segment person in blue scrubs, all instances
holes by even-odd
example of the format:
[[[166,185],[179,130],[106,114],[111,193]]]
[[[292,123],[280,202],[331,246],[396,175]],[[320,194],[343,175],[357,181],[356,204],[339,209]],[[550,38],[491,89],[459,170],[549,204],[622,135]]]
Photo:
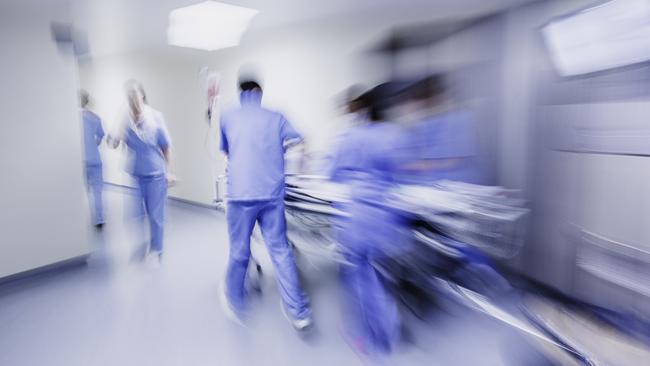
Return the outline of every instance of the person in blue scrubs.
[[[131,153],[130,171],[138,185],[138,202],[136,210],[146,214],[149,222],[150,236],[150,242],[146,251],[145,259],[150,264],[156,266],[160,264],[162,260],[165,213],[168,185],[173,184],[175,179],[169,168],[171,164],[171,141],[162,114],[148,105],[141,84],[135,81],[130,81],[125,85],[129,108],[129,113],[124,123],[119,137],[112,142],[114,148],[121,142],[127,146]]]
[[[221,117],[220,127],[221,135],[221,150],[227,155],[227,218],[230,241],[229,263],[226,275],[222,301],[229,316],[239,319],[245,313],[247,296],[245,282],[251,253],[250,239],[255,223],[259,225],[277,275],[277,281],[283,304],[283,310],[296,330],[304,330],[312,325],[311,311],[307,297],[300,283],[293,251],[287,241],[284,203],[285,185],[285,166],[284,155],[291,142],[300,141],[302,137],[282,114],[261,107],[262,89],[257,82],[250,80],[240,82],[240,106],[224,112]]]
[[[420,80],[407,86],[400,94],[400,119],[404,129],[403,139],[395,154],[400,161],[396,176],[400,183],[415,184],[429,184],[439,180],[449,180],[476,183],[482,182],[478,161],[478,141],[471,113],[457,108],[449,94],[446,80],[443,75],[436,74]]]
[[[93,224],[98,230],[102,229],[105,222],[103,204],[103,185],[102,162],[98,147],[101,143],[105,135],[101,120],[98,115],[89,110],[90,96],[85,90],[80,90],[80,99],[83,128],[84,157],[86,181],[91,205],[91,215]]]
[[[380,272],[379,264],[383,261],[398,255],[406,250],[404,231],[407,221],[402,214],[391,209],[385,200],[387,192],[394,187],[392,154],[401,133],[401,128],[393,123],[385,122],[381,112],[386,105],[394,85],[387,82],[360,97],[369,108],[369,123],[354,127],[346,134],[332,162],[331,180],[349,185],[351,201],[339,207],[347,215],[334,221],[337,240],[348,264],[341,265],[342,285],[346,291],[344,317],[347,325],[346,334],[357,350],[367,355],[390,352],[400,336],[400,320],[396,301],[386,286],[386,279]]]

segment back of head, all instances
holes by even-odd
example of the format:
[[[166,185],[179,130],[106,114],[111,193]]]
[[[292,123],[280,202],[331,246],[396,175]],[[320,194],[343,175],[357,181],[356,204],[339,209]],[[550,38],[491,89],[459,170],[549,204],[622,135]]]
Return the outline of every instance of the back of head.
[[[253,91],[262,92],[262,88],[258,82],[252,79],[242,79],[244,80],[240,80],[239,87],[241,92],[251,92]]]
[[[80,104],[81,108],[85,108],[89,105],[90,99],[89,93],[86,90],[82,89],[79,91]]]
[[[262,88],[256,80],[252,78],[240,78],[239,84],[240,94],[240,102],[241,106],[253,106],[257,107],[261,105],[262,95]]]
[[[131,114],[134,116],[139,116],[142,112],[146,104],[146,96],[144,93],[144,89],[138,81],[131,79],[126,82],[124,88]]]

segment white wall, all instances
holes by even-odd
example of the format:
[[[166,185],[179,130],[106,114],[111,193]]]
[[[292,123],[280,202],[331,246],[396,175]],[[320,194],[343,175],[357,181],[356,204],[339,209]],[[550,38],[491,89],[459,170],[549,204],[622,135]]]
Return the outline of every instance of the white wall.
[[[264,104],[284,113],[307,138],[311,150],[324,150],[333,136],[344,128],[333,98],[352,84],[363,83],[367,85],[384,80],[387,76],[388,68],[381,60],[363,52],[383,36],[387,25],[350,23],[335,24],[322,22],[290,27],[247,36],[241,46],[210,53],[180,48],[166,47],[162,49],[137,51],[124,54],[91,59],[81,65],[80,72],[81,85],[95,97],[95,108],[110,129],[116,125],[124,112],[123,82],[133,77],[144,83],[151,105],[164,113],[172,136],[176,170],[181,183],[170,190],[170,195],[201,203],[211,203],[215,196],[214,187],[215,175],[223,173],[223,162],[218,151],[218,133],[208,130],[205,118],[205,95],[199,72],[204,66],[222,74],[220,106],[228,106],[238,103],[237,82],[239,67],[252,63],[263,84],[265,92]],[[124,151],[103,151],[106,169],[105,180],[120,184],[130,184],[130,179],[124,171]]]
[[[50,37],[49,19],[65,17],[65,12],[48,2],[33,9],[27,9],[20,4],[10,9],[0,9],[0,46],[2,53],[0,72],[0,167],[3,177],[0,187],[0,277],[3,277],[89,253],[87,242],[88,212],[83,191],[80,122],[77,103],[74,57],[68,52],[60,52]]]

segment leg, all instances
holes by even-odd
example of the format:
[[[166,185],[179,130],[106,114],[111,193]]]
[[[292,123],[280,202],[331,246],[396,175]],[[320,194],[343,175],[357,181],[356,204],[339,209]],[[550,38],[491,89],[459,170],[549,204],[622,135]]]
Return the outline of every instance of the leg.
[[[238,311],[244,310],[246,297],[245,284],[246,274],[251,253],[250,248],[250,237],[256,221],[259,208],[255,204],[247,202],[228,202],[226,212],[230,242],[229,263],[226,278],[226,295],[231,305]]]
[[[147,213],[150,226],[150,233],[151,239],[150,246],[150,250],[162,253],[163,247],[163,238],[165,214],[165,210],[167,195],[167,183],[164,176],[159,176],[145,179],[143,194],[145,206]]]
[[[284,203],[282,199],[266,202],[259,213],[259,221],[263,236],[277,274],[277,280],[281,296],[291,316],[297,319],[308,319],[311,315],[308,300],[301,286],[299,279],[294,257],[293,252],[287,241],[286,234],[286,225],[284,209]]]
[[[128,218],[129,227],[134,238],[134,242],[136,245],[135,251],[133,252],[132,259],[137,260],[144,259],[149,248],[149,244],[147,239],[145,225],[145,217],[146,211],[145,206],[146,178],[134,177],[136,179],[137,187],[133,195],[130,195],[125,198],[125,207],[129,212],[124,216]]]
[[[92,166],[86,166],[86,176],[88,189],[90,193],[89,197],[93,208],[91,213],[92,215],[94,225],[104,224],[103,201],[102,197],[103,185],[102,165],[94,165]]]
[[[399,336],[400,328],[400,323],[399,314],[396,302],[393,296],[388,292],[380,275],[370,262],[366,259],[361,275],[362,279],[361,294],[361,306],[364,312],[364,320],[373,344],[374,349],[384,352],[389,352],[395,343]]]

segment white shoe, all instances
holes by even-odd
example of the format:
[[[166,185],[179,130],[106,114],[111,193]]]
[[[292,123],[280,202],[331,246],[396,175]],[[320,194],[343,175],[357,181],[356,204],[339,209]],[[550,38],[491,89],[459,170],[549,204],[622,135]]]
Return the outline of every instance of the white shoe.
[[[149,269],[155,270],[156,269],[160,268],[162,263],[162,253],[157,251],[150,251],[147,255],[145,259],[145,266]]]
[[[224,314],[230,321],[236,324],[241,326],[245,326],[241,318],[232,306],[226,295],[226,291],[225,278],[222,282],[221,287],[219,293],[219,298],[221,307]]]
[[[297,319],[290,316],[283,301],[281,299],[281,306],[282,312],[284,316],[294,328],[298,331],[305,331],[309,329],[313,326],[313,321],[310,316],[302,319]]]

